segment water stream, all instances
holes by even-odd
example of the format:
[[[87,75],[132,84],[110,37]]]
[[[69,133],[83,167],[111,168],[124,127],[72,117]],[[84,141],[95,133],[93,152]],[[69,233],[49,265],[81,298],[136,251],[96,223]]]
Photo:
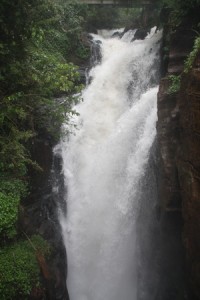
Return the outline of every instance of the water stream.
[[[154,27],[144,41],[138,40],[131,42],[135,31],[130,31],[120,39],[118,36],[112,37],[113,32],[104,31],[97,35],[93,35],[93,42],[101,46],[101,61],[92,68],[89,75],[92,79],[82,93],[83,100],[75,108],[80,115],[73,117],[72,121],[76,126],[71,134],[64,138],[60,145],[62,152],[64,177],[65,177],[67,212],[60,217],[68,260],[68,272],[67,285],[69,292],[70,300],[137,300],[138,289],[137,276],[138,259],[137,254],[137,220],[141,205],[139,201],[142,187],[142,179],[145,174],[150,150],[156,135],[158,77],[159,79],[159,50],[162,32],[156,32]]]

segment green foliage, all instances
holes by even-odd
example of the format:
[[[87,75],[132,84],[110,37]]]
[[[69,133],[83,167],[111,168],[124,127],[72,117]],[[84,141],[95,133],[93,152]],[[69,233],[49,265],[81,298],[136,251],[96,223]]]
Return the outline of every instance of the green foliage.
[[[19,236],[16,225],[17,223],[19,203],[27,194],[26,184],[23,182],[27,180],[27,169],[30,164],[39,169],[39,165],[30,158],[30,149],[33,139],[37,136],[49,135],[54,138],[58,136],[61,123],[69,121],[69,115],[75,113],[72,109],[74,102],[78,101],[78,97],[72,97],[72,95],[78,93],[80,89],[78,68],[69,61],[71,57],[77,56],[83,59],[89,54],[80,41],[86,8],[74,1],[56,0],[22,0],[18,1],[8,0],[1,0],[0,5],[0,106],[0,231],[1,244],[8,245],[0,251],[0,295],[1,300],[18,299],[26,299],[32,288],[39,283],[39,271],[34,250],[31,243],[45,251],[46,245],[42,240],[34,237],[32,242],[21,242],[13,244]]]
[[[39,276],[40,272],[39,267],[37,261],[36,254],[39,253],[44,256],[48,254],[50,250],[48,244],[39,236],[33,236],[30,241],[20,241],[12,245],[13,246],[6,247],[0,250],[0,291],[1,299],[4,300],[23,299],[27,299],[33,287],[39,286]]]
[[[127,8],[113,7],[109,7],[109,9],[105,6],[101,5],[103,6],[98,7],[94,6],[89,6],[87,11],[86,26],[86,30],[88,31],[98,29],[110,29],[129,26],[132,25],[133,21],[134,21],[141,16],[142,10],[141,8]]]
[[[26,180],[27,168],[29,164],[39,168],[36,162],[32,161],[29,152],[31,141],[35,136],[40,136],[47,133],[54,137],[58,135],[60,126],[64,121],[68,122],[68,116],[73,113],[72,106],[78,99],[70,95],[80,92],[79,75],[77,67],[70,62],[69,58],[75,54],[85,58],[86,52],[80,42],[84,11],[80,5],[65,0],[22,0],[18,1],[2,0],[0,4],[0,34],[1,38],[0,47],[0,142],[0,233],[1,245],[6,246],[0,250],[0,295],[1,300],[18,299],[27,299],[33,287],[39,285],[39,271],[34,248],[39,248],[40,253],[46,253],[48,248],[45,242],[38,237],[34,237],[31,241],[13,243],[19,236],[17,229],[18,210],[20,201],[27,195]]]
[[[85,60],[89,58],[90,56],[90,49],[84,46],[85,45],[81,45],[77,48],[76,52],[76,56],[83,60]]]
[[[169,19],[169,23],[173,29],[174,28],[175,28],[180,25],[180,24],[185,16],[187,16],[192,10],[197,9],[198,11],[200,4],[200,0],[163,0],[163,6],[166,8],[170,9],[171,11]]]
[[[61,27],[67,38],[66,40],[67,52],[66,54],[70,55],[71,54],[72,55],[80,45],[81,44],[80,40],[84,25],[87,14],[87,5],[81,4],[77,2],[79,1],[70,1],[60,0],[60,15],[62,16],[61,23]]]
[[[87,22],[86,27],[87,31],[89,31],[99,29],[111,28],[116,25],[115,22],[118,17],[118,12],[117,8],[113,7],[108,8],[104,6],[97,7],[92,5],[88,7],[87,16]]]
[[[186,0],[164,0],[163,3],[168,7],[174,10],[185,10],[186,13],[189,9],[197,7],[199,4],[200,6],[200,0],[188,0],[190,1]]]
[[[0,235],[1,237],[3,233],[5,235],[9,238],[13,238],[16,234],[15,224],[17,220],[18,214],[18,207],[20,199],[18,196],[10,195],[6,195],[0,192]]]
[[[118,19],[116,21],[118,25],[119,26],[126,27],[133,24],[137,19],[140,19],[142,12],[142,8],[118,8]]]
[[[18,216],[18,210],[19,204],[21,197],[25,197],[27,193],[27,189],[25,183],[20,180],[1,180],[0,183],[0,238],[5,237],[10,239],[14,237],[17,233],[16,228],[16,224]]]
[[[5,180],[1,179],[0,184],[0,192],[8,194],[16,195],[20,197],[25,197],[27,194],[27,187],[25,183],[21,180],[17,179],[13,180]]]
[[[188,57],[185,62],[184,71],[184,73],[188,73],[189,71],[192,67],[194,62],[197,55],[200,50],[200,37],[197,37],[195,40],[193,49],[190,53]]]
[[[59,0],[52,1],[46,0],[23,0],[15,2],[8,0],[0,2],[0,33],[1,37],[0,50],[0,102],[1,106],[0,115],[0,172],[12,174],[13,177],[20,177],[26,174],[27,165],[30,164],[37,166],[36,162],[31,161],[28,149],[29,142],[33,137],[47,131],[50,135],[57,136],[59,131],[59,127],[71,112],[71,108],[74,100],[70,95],[80,91],[78,68],[68,61],[68,56],[76,55],[84,59],[89,54],[83,46],[79,47],[81,30],[84,19],[85,9],[80,5],[74,2]],[[65,95],[65,100],[56,104],[55,97]]]
[[[168,91],[169,94],[177,93],[180,89],[181,81],[181,76],[179,75],[170,75],[169,77],[170,83],[171,83],[169,88]]]

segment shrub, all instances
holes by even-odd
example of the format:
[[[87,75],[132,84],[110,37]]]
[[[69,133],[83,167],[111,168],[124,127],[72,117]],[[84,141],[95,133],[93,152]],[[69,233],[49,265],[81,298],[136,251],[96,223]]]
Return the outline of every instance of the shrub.
[[[184,73],[188,73],[189,71],[192,67],[194,62],[197,55],[200,50],[200,37],[197,37],[195,40],[193,49],[188,56],[188,57],[185,62],[184,71]]]
[[[21,241],[9,247],[6,247],[0,250],[0,290],[1,300],[27,299],[30,294],[33,287],[37,287],[40,285],[39,278],[40,272],[36,257],[36,251],[39,251],[43,255],[47,255],[49,252],[49,247],[47,243],[39,236],[33,236],[30,241]]]
[[[170,75],[169,77],[170,83],[169,90],[168,88],[168,93],[171,94],[178,92],[180,89],[181,80],[181,76],[179,75]]]
[[[25,196],[27,192],[26,185],[20,180],[1,180],[0,183],[0,234],[1,238],[3,236],[9,238],[13,238],[16,234],[16,224],[18,216],[18,208],[21,197]]]
[[[18,212],[18,207],[20,199],[18,196],[10,195],[6,195],[0,192],[0,235],[2,235],[2,234],[10,238],[14,237],[16,234],[15,224],[17,220]]]

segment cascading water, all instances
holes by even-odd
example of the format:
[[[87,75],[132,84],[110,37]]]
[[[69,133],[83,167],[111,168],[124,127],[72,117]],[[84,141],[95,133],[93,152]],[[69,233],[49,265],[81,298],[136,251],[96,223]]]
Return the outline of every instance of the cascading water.
[[[157,32],[153,29],[144,41],[137,40],[132,43],[134,32],[129,32],[121,38],[117,37],[111,38],[107,32],[105,37],[93,34],[93,40],[98,42],[101,46],[102,61],[90,71],[91,82],[82,93],[83,101],[74,108],[80,114],[73,119],[76,126],[73,133],[65,138],[60,144],[63,160],[63,169],[67,191],[66,199],[67,205],[67,214],[61,215],[61,222],[68,259],[68,273],[67,284],[71,300],[137,300],[137,234],[136,225],[140,204],[138,200],[141,186],[141,179],[144,175],[150,149],[156,134],[155,126],[158,112],[156,108],[159,55],[159,42],[161,38],[161,32]]]

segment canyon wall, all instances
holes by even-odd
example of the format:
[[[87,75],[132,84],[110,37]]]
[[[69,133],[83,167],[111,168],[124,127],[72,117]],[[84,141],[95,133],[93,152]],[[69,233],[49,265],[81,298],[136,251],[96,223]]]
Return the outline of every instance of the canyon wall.
[[[161,81],[158,96],[158,120],[157,124],[159,157],[159,205],[156,210],[160,220],[162,236],[161,240],[162,264],[163,275],[160,284],[160,290],[156,299],[169,300],[200,299],[200,176],[200,59],[199,53],[189,73],[182,75],[180,90],[176,93],[169,93],[170,81],[168,75],[178,75],[183,73],[185,59],[192,50],[196,33],[191,30],[191,23],[186,21],[171,37],[169,48],[169,57],[167,62],[163,63],[164,75]],[[29,198],[21,207],[20,226],[27,234],[39,233],[50,242],[54,250],[51,259],[47,264],[47,272],[43,270],[43,278],[46,288],[48,299],[68,299],[65,283],[66,257],[62,241],[60,227],[57,218],[57,202],[56,195],[52,195],[52,175],[52,166],[54,162],[58,166],[53,170],[59,170],[59,158],[54,161],[52,154],[52,149],[49,141],[36,141],[32,148],[32,156],[43,168],[43,173],[31,173],[33,190]],[[168,35],[168,29],[164,30],[164,37]],[[38,296],[32,299],[39,299]]]
[[[166,231],[171,231],[171,237],[176,234],[178,239],[171,238],[166,245],[171,256],[172,261],[179,258],[178,249],[181,250],[180,256],[185,260],[185,265],[182,270],[186,279],[189,278],[189,284],[194,294],[193,296],[187,296],[183,299],[200,299],[200,241],[199,237],[200,231],[200,161],[199,157],[200,151],[200,52],[198,55],[190,71],[186,75],[183,71],[184,67],[184,61],[193,48],[195,34],[192,30],[191,22],[187,21],[171,36],[171,41],[169,47],[169,57],[165,72],[165,76],[161,81],[158,96],[158,121],[157,126],[161,168],[161,178],[159,186],[159,198],[162,214],[165,220],[164,223],[163,235],[166,235]],[[170,93],[169,88],[171,84],[168,75],[181,75],[181,85],[180,90],[175,93]],[[175,271],[176,262],[171,268],[169,273]],[[182,252],[182,243],[184,247]]]

